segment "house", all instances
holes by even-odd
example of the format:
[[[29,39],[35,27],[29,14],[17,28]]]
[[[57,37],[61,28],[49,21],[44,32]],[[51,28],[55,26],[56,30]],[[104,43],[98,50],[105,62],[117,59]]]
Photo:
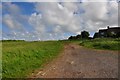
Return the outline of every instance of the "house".
[[[108,25],[107,29],[100,29],[99,32],[94,34],[94,38],[102,38],[113,37],[111,38],[116,37],[120,37],[120,27],[109,27]]]
[[[99,35],[97,36],[104,38],[102,37],[107,37],[107,29],[103,29],[99,30],[99,34],[98,32]]]

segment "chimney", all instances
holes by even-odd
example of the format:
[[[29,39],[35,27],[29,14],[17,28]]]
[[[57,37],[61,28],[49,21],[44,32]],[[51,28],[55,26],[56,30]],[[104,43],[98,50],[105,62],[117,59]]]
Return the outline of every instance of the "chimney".
[[[109,26],[106,27],[109,29]]]

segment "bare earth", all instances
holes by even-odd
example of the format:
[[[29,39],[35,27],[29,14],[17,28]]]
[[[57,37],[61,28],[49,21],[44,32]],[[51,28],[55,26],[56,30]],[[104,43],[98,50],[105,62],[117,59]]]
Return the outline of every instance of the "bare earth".
[[[118,78],[118,51],[99,50],[91,49],[84,48],[76,44],[67,44],[69,45],[65,45],[63,53],[59,55],[59,57],[51,62],[52,63],[47,64],[47,65],[44,69],[38,70],[37,69],[37,73],[34,74],[30,77],[35,78]]]

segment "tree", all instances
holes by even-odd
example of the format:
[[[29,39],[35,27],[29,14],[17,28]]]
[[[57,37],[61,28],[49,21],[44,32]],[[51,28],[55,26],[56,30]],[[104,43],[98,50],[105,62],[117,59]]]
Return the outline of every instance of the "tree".
[[[71,36],[68,38],[69,40],[73,39],[73,36]]]
[[[67,39],[71,40],[76,39],[76,36],[71,36]]]
[[[81,39],[81,35],[78,34],[76,37],[77,39]]]
[[[115,38],[116,37],[116,33],[114,32],[107,32],[107,37]]]
[[[85,31],[82,31],[81,33],[81,37],[87,39],[89,38],[89,32]]]
[[[95,33],[93,38],[98,38],[99,37],[99,33]]]
[[[120,33],[119,31],[116,35],[117,38],[120,38]]]

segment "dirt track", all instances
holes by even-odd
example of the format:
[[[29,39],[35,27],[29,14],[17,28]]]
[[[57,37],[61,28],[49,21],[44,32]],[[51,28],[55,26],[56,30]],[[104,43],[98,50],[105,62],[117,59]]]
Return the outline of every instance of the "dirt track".
[[[97,50],[84,48],[76,44],[69,44],[67,45],[66,45],[64,50],[62,54],[60,54],[60,56],[56,59],[47,65],[44,69],[37,71],[37,73],[33,75],[32,74],[32,78],[117,78],[118,76],[118,52],[116,51],[99,50]]]

